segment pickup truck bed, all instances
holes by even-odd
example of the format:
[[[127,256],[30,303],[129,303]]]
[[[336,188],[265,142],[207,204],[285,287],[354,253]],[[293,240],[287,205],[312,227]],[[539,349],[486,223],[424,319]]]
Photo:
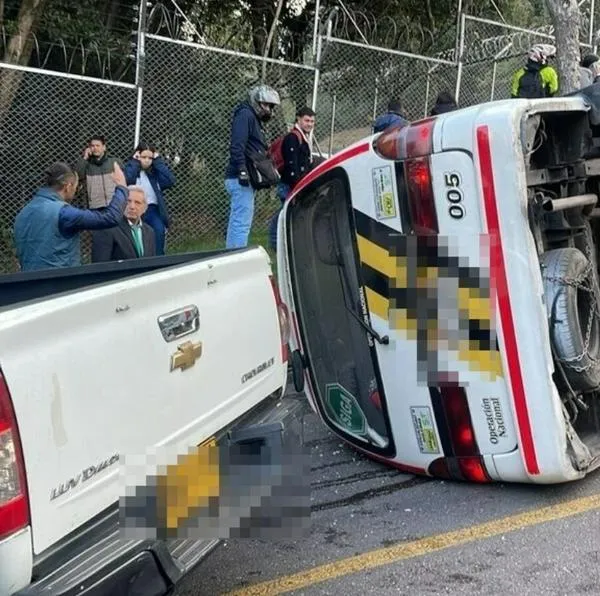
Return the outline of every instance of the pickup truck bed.
[[[136,275],[141,275],[202,260],[207,260],[223,254],[223,250],[216,250],[199,253],[189,253],[140,259],[134,259],[118,262],[104,262],[78,268],[52,269],[39,271],[4,274],[0,276],[0,309],[33,300],[44,300],[61,293],[83,289],[88,289],[94,286],[131,278]],[[229,253],[234,254],[242,251],[234,250]]]
[[[0,276],[0,477],[7,480],[0,488],[0,594],[163,593],[217,543],[192,536],[181,540],[124,540],[119,536],[118,502],[124,491],[119,473],[122,457],[148,457],[148,477],[158,473],[151,457],[162,449],[182,454],[207,441],[235,442],[236,431],[243,430],[244,440],[287,440],[286,428],[302,403],[281,399],[287,378],[286,313],[272,278],[268,257],[262,247],[91,265],[75,269]]]

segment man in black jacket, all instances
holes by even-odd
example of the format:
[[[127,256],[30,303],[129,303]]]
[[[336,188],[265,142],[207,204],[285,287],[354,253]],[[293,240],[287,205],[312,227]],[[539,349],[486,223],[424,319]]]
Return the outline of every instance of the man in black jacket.
[[[147,209],[147,202],[143,188],[136,186],[129,186],[129,195],[123,218],[116,227],[98,232],[97,239],[92,248],[92,262],[118,261],[143,257],[155,256],[156,252],[154,231],[149,225],[143,222],[142,217]]]
[[[271,119],[275,107],[281,104],[278,92],[266,85],[259,85],[249,91],[249,99],[235,107],[232,117],[229,159],[225,173],[225,188],[230,197],[230,212],[226,238],[226,248],[238,248],[247,246],[253,218],[256,189],[253,188],[250,169],[252,165],[250,158],[251,154],[266,155],[267,145],[262,126]]]
[[[315,165],[312,153],[312,136],[315,124],[315,112],[308,107],[304,107],[297,111],[295,125],[289,133],[284,138],[281,149],[283,160],[283,168],[281,174],[281,181],[278,185],[276,193],[281,202],[281,206],[274,215],[271,220],[269,228],[269,242],[272,249],[276,251],[278,218],[286,198],[294,187]]]

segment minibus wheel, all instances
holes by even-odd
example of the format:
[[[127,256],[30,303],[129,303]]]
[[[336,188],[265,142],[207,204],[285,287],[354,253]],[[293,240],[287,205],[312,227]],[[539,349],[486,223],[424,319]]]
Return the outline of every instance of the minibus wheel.
[[[540,258],[546,305],[549,322],[550,337],[558,360],[572,389],[577,392],[586,392],[596,389],[600,386],[600,342],[599,297],[597,277],[590,262],[580,250],[573,248],[562,248],[545,252]]]

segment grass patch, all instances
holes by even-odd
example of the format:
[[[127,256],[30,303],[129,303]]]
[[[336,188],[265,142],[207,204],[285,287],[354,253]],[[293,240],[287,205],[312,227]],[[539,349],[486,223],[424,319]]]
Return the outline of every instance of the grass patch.
[[[178,254],[192,252],[198,252],[216,250],[224,248],[224,241],[219,239],[212,238],[206,239],[198,239],[188,238],[186,239],[179,239],[171,245],[167,239],[167,254]],[[277,266],[276,253],[269,247],[268,236],[267,232],[255,232],[250,235],[248,246],[262,246],[267,252],[271,260],[271,267],[274,275],[277,276]]]

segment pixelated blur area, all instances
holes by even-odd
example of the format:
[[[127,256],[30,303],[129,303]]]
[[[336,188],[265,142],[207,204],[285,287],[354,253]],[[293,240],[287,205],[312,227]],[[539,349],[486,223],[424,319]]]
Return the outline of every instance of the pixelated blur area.
[[[238,432],[231,440],[211,440],[178,454],[174,448],[160,448],[150,455],[123,457],[121,466],[122,494],[120,501],[120,527],[123,539],[187,539],[206,540],[239,538],[284,539],[302,537],[309,526],[310,514],[310,453],[299,440],[282,442],[278,437],[279,432],[275,430],[258,438],[251,432]]]
[[[468,385],[471,372],[482,378],[493,381],[503,376],[502,364],[495,331],[495,291],[490,282],[489,257],[489,239],[485,235],[476,239],[479,246],[465,247],[465,239],[435,235],[399,235],[390,235],[389,255],[394,259],[395,277],[389,279],[389,304],[388,319],[391,329],[401,331],[416,342],[418,383],[423,386]],[[459,252],[470,256],[456,256]]]

